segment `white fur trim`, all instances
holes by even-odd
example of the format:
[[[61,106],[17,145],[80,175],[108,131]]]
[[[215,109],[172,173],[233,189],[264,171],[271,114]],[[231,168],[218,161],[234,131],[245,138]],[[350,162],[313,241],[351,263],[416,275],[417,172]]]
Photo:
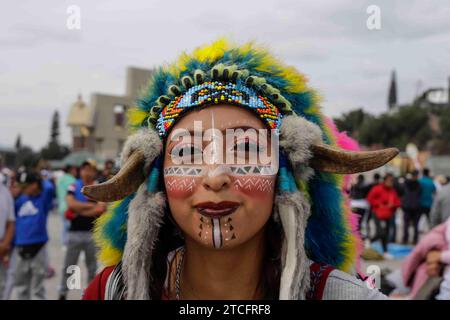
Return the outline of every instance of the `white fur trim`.
[[[149,290],[152,279],[150,275],[153,249],[157,239],[158,233],[164,214],[164,210],[166,203],[166,198],[162,192],[154,193],[149,193],[144,183],[138,190],[134,199],[130,202],[128,214],[127,229],[127,241],[124,250],[122,259],[123,263],[122,267],[127,293],[127,299],[132,300],[146,300],[151,298]]]
[[[320,143],[322,140],[322,131],[317,125],[301,117],[294,115],[284,117],[280,129],[280,147],[289,158],[291,164],[295,167],[302,164],[307,166],[308,160],[312,157],[312,153],[310,149],[311,144],[316,143]]]
[[[135,134],[129,136],[123,148],[121,156],[121,165],[123,165],[133,151],[139,148],[144,152],[145,158],[145,164],[144,169],[147,174],[148,170],[155,157],[159,155],[161,152],[163,144],[161,139],[156,131],[152,129],[143,128],[138,130]]]
[[[298,192],[277,196],[275,202],[275,207],[279,215],[283,228],[285,237],[282,252],[282,272],[280,282],[280,292],[279,296],[280,300],[304,300],[310,285],[310,275],[308,259],[305,249],[305,232],[308,219],[310,215],[310,206],[308,202],[301,192],[297,191]]]

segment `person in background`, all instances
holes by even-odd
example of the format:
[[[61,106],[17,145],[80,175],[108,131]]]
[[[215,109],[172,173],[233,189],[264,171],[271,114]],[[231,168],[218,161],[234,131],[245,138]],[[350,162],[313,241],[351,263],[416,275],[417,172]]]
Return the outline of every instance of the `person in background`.
[[[50,171],[46,170],[41,170],[41,172],[40,172],[43,185],[45,191],[46,191],[47,200],[49,203],[49,207],[51,211],[54,208],[53,201],[56,197],[56,192],[55,185],[52,179],[52,174]]]
[[[3,173],[3,159],[1,155],[0,156],[0,184],[7,186],[8,182],[7,180],[7,176]]]
[[[384,257],[388,259],[392,258],[388,252],[388,248],[387,248],[389,237],[389,230],[391,225],[390,221],[393,217],[396,211],[400,206],[400,200],[393,186],[394,182],[393,174],[387,173],[384,178],[383,183],[379,184],[371,189],[368,195],[367,199],[370,204],[375,216],[376,228],[376,235],[371,241],[381,240],[384,253]]]
[[[9,255],[14,235],[15,225],[14,201],[8,189],[4,185],[0,183],[0,300],[3,300],[7,277],[7,270],[9,263]]]
[[[362,222],[365,220],[367,221],[366,215],[369,214],[369,206],[366,199],[369,189],[368,191],[369,186],[365,184],[364,177],[361,173],[357,177],[357,181],[351,188],[350,193],[350,197],[351,201],[350,204],[353,212],[359,215],[358,224],[358,231],[360,231]]]
[[[44,189],[46,191],[48,204],[50,213],[55,207],[56,195],[56,191],[55,182],[53,177],[53,173],[47,169],[42,169],[40,172]],[[47,263],[47,267],[46,278],[52,278],[55,274],[55,269],[51,265],[50,258],[46,248],[45,253]]]
[[[104,165],[104,169],[99,176],[98,183],[102,183],[112,178],[116,172],[115,171],[114,165],[114,161],[110,159],[109,159],[107,160],[106,160]]]
[[[409,227],[411,223],[414,229],[413,236],[413,245],[417,244],[418,238],[418,226],[421,213],[420,197],[421,193],[421,186],[418,180],[419,173],[416,169],[412,174],[410,179],[406,179],[403,185],[403,192],[401,201],[402,207],[404,214],[404,218],[403,243],[407,245],[409,238]]]
[[[16,224],[16,229],[13,254],[12,260],[14,261],[11,266],[12,270],[13,285],[18,289],[18,300],[41,299],[46,299],[44,283],[47,270],[47,265],[45,249],[45,245],[48,241],[47,224],[47,219],[50,208],[50,204],[48,200],[48,192],[43,185],[41,177],[37,174],[32,172],[22,172],[17,175],[17,181],[23,193],[15,200]]]
[[[430,213],[430,224],[432,228],[442,223],[450,218],[450,183],[446,183],[436,195],[434,199],[432,207]]]
[[[72,165],[67,165],[64,170],[64,174],[58,179],[56,187],[57,200],[58,204],[58,212],[61,217],[63,222],[62,235],[62,241],[64,246],[67,246],[68,231],[70,227],[70,221],[65,218],[65,213],[67,209],[67,205],[66,198],[69,187],[76,182],[76,179],[78,174],[78,170],[76,166]]]
[[[92,234],[93,225],[96,218],[106,211],[106,205],[103,203],[97,203],[86,198],[81,192],[83,186],[87,186],[96,183],[97,172],[95,160],[87,160],[80,166],[80,178],[73,184],[69,187],[66,198],[68,209],[65,217],[70,219],[70,226],[68,234],[68,238],[66,254],[62,273],[62,277],[59,294],[59,300],[65,300],[67,295],[68,289],[67,282],[69,275],[68,270],[69,266],[77,265],[80,253],[84,252],[88,273],[88,281],[90,282],[95,276],[97,270],[96,249]]]
[[[9,190],[14,200],[14,201],[22,194],[22,190],[19,183],[17,181],[17,177],[18,173],[14,172],[13,173],[11,176],[11,182],[9,188]]]
[[[367,227],[366,229],[367,237],[370,239],[371,235],[371,226],[370,222],[374,216],[374,214],[372,209],[370,206],[370,202],[369,204],[369,209],[368,211],[366,223]],[[371,183],[367,186],[368,192],[367,190],[367,194],[376,186],[379,184],[380,184],[381,175],[379,173],[375,173],[373,176],[372,183]],[[368,239],[367,243],[370,244],[370,240],[369,241]]]
[[[433,197],[436,191],[436,187],[434,182],[432,178],[430,177],[430,173],[428,168],[424,168],[422,172],[422,176],[419,181],[421,186],[421,194],[420,199],[421,211],[421,215],[425,215],[427,219],[428,225],[430,225],[430,212],[433,202]]]

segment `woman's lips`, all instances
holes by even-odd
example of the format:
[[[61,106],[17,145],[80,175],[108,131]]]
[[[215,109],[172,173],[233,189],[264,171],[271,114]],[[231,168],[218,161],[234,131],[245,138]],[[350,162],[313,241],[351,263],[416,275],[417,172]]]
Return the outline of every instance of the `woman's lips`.
[[[240,204],[236,202],[227,201],[223,201],[218,203],[210,202],[206,202],[200,203],[194,206],[200,214],[210,218],[220,218],[231,214],[236,211]]]

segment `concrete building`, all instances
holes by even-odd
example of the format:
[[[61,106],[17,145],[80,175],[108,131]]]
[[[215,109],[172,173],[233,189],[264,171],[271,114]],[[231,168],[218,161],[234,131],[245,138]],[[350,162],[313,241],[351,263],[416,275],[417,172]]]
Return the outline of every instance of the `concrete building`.
[[[123,96],[94,93],[91,96],[89,105],[83,102],[80,95],[77,100],[71,107],[68,118],[67,123],[72,129],[72,148],[74,152],[83,150],[95,153],[99,157],[105,159],[114,159],[119,155],[128,133],[126,114],[128,109],[133,106],[141,90],[143,90],[151,74],[151,70],[140,69],[133,67],[128,67],[127,70],[125,94]]]

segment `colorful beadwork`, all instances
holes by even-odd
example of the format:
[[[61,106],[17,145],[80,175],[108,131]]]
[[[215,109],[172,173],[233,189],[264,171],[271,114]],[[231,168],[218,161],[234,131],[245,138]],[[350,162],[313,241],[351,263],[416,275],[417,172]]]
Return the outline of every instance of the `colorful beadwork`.
[[[228,104],[246,107],[256,112],[265,123],[272,129],[279,129],[282,116],[278,108],[265,97],[259,94],[254,90],[246,86],[240,81],[236,83],[215,81],[213,82],[207,82],[190,88],[182,95],[176,97],[165,106],[159,115],[156,124],[156,128],[160,136],[165,136],[176,120],[182,113],[191,108],[217,104]]]

